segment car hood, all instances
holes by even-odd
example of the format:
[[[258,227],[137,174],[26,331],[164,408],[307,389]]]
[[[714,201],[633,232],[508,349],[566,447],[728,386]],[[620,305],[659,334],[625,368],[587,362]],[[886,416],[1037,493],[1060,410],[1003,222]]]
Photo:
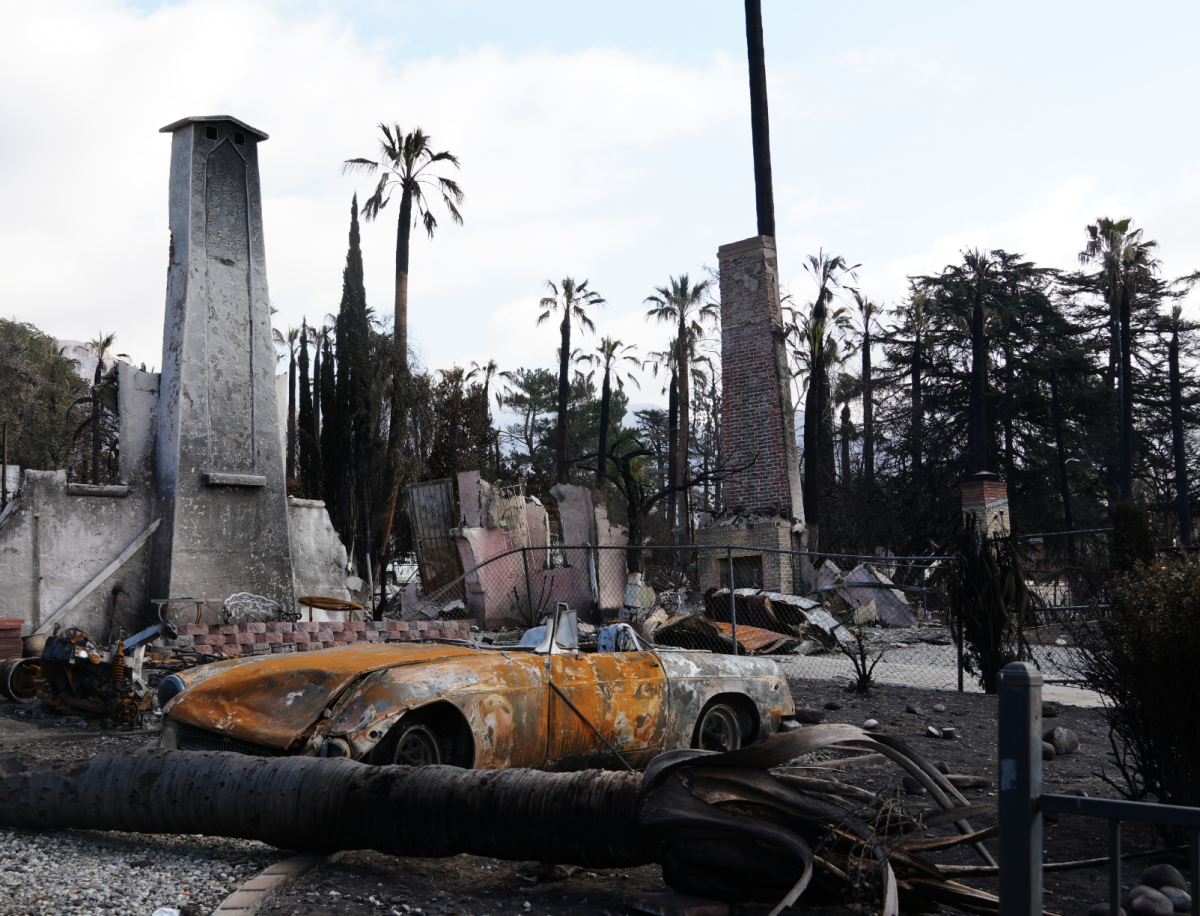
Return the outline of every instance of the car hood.
[[[169,710],[171,719],[259,744],[282,749],[288,748],[318,719],[333,699],[357,678],[374,671],[398,666],[419,665],[454,657],[477,654],[480,650],[447,644],[361,644],[311,652],[273,655],[226,669],[185,690]]]

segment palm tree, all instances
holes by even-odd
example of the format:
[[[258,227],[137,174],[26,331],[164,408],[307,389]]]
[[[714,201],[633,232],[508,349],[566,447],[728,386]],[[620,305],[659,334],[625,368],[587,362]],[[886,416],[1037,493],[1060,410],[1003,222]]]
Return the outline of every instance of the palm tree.
[[[486,364],[480,364],[475,361],[471,361],[471,368],[464,376],[464,382],[469,381],[479,375],[482,379],[484,400],[490,414],[489,392],[491,379],[499,377],[508,380],[513,379],[513,373],[509,371],[500,371],[498,365],[494,359],[489,359]],[[500,455],[499,430],[497,429],[494,442],[495,454],[495,474],[498,479],[500,475]],[[503,407],[503,397],[501,392],[496,392],[497,409]]]
[[[804,267],[813,277],[817,290],[806,331],[809,369],[809,379],[805,405],[804,466],[804,507],[809,549],[818,549],[821,520],[820,504],[822,491],[827,488],[832,471],[832,417],[829,413],[830,389],[828,376],[829,348],[832,343],[832,328],[844,319],[840,312],[831,316],[830,308],[838,291],[845,285],[847,278],[856,279],[857,264],[850,266],[843,256],[826,256],[822,248],[816,256],[809,255]]]
[[[872,341],[872,323],[877,321],[876,317],[880,310],[878,305],[870,300],[855,289],[851,291],[859,311],[861,326],[862,391],[863,413],[863,480],[866,491],[869,495],[874,489],[874,430],[873,389],[871,353]]]
[[[102,406],[96,392],[102,381],[110,349],[115,341],[115,333],[98,332],[98,336],[84,345],[97,356],[97,362],[94,374],[91,425],[92,452],[91,471],[91,483],[100,484],[100,458],[102,435]],[[121,358],[129,358],[127,354],[115,354]]]
[[[668,396],[668,408],[666,417],[667,449],[667,467],[666,482],[659,489],[676,487],[685,475],[680,469],[678,444],[680,427],[679,416],[679,368],[677,356],[678,343],[674,340],[667,350],[650,352],[644,368],[648,366],[656,378],[661,370],[669,376],[661,392]],[[697,368],[697,363],[710,363],[708,356],[699,356],[693,350],[691,357],[691,382],[701,389],[707,384],[707,376]],[[665,514],[668,526],[671,530],[675,529],[679,501],[673,498],[667,502]],[[660,460],[659,476],[662,477]],[[681,492],[677,487],[672,493]]]
[[[987,471],[987,450],[986,400],[988,363],[988,348],[985,327],[985,301],[988,295],[986,288],[995,275],[996,262],[989,252],[977,249],[964,253],[972,306],[971,327],[972,355],[971,382],[969,404],[969,426],[968,449],[970,453],[969,463],[973,468],[972,472]]]
[[[612,390],[610,385],[614,379],[619,390],[623,391],[625,382],[629,382],[640,389],[640,383],[632,372],[622,371],[621,363],[627,362],[640,367],[640,361],[632,354],[637,345],[626,345],[620,340],[604,336],[596,348],[595,353],[587,357],[588,361],[603,368],[598,446],[596,488],[603,489],[606,481],[609,422]]]
[[[656,288],[656,294],[646,298],[645,302],[653,304],[647,313],[647,319],[654,318],[661,322],[670,322],[676,326],[676,338],[674,345],[678,367],[676,377],[679,418],[679,432],[676,444],[675,472],[680,479],[671,481],[672,485],[680,484],[687,475],[689,450],[690,412],[690,362],[698,342],[704,333],[703,322],[716,319],[717,305],[703,300],[709,288],[709,280],[692,284],[687,273],[676,277],[670,277],[668,285]],[[681,490],[678,495],[679,511],[676,519],[686,518],[686,492]]]
[[[1151,256],[1157,244],[1154,240],[1143,241],[1141,229],[1133,230],[1131,218],[1115,221],[1104,216],[1086,227],[1088,238],[1085,248],[1078,256],[1081,263],[1099,262],[1102,294],[1110,308],[1110,367],[1116,362],[1119,379],[1118,437],[1119,443],[1119,482],[1120,500],[1132,497],[1132,337],[1131,318],[1132,304],[1140,286],[1159,268],[1159,261]]]
[[[569,365],[572,352],[570,342],[572,321],[578,324],[581,330],[595,330],[594,324],[586,312],[589,307],[599,307],[606,303],[599,293],[588,288],[588,279],[577,284],[573,278],[567,277],[561,281],[561,288],[548,279],[546,284],[553,294],[540,299],[540,307],[545,309],[536,321],[539,326],[548,320],[556,312],[561,315],[560,327],[559,370],[559,394],[556,449],[556,481],[566,484],[568,468],[566,458],[567,434],[567,410],[569,395]]]
[[[443,162],[459,167],[459,159],[449,151],[433,152],[430,137],[418,127],[406,134],[399,126],[380,123],[379,159],[360,158],[344,161],[343,172],[364,171],[370,174],[381,173],[374,192],[363,204],[363,217],[369,222],[377,218],[388,203],[397,186],[401,193],[397,230],[394,309],[394,332],[403,368],[407,371],[407,308],[410,230],[419,220],[432,240],[437,223],[426,199],[427,188],[439,193],[453,221],[462,224],[462,218],[457,207],[463,203],[464,195],[456,182],[443,176],[425,172],[433,165]]]

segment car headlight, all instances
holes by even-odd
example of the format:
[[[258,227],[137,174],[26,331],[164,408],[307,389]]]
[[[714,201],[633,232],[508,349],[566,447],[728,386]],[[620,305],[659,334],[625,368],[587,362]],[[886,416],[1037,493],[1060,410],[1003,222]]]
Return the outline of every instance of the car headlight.
[[[351,751],[349,743],[343,739],[339,738],[326,738],[321,745],[320,753],[320,757],[324,758],[351,757]]]
[[[184,690],[186,686],[182,679],[173,674],[167,676],[161,682],[157,694],[157,698],[160,710],[172,699]]]
[[[169,719],[165,719],[160,735],[158,747],[166,749],[178,750],[178,729],[175,723]]]

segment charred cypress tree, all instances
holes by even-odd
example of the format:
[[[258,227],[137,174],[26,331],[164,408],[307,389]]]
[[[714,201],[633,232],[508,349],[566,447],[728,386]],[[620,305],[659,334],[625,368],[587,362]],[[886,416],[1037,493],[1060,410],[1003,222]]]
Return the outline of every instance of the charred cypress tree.
[[[299,473],[302,497],[310,499],[318,498],[320,484],[317,474],[319,443],[313,432],[314,427],[312,387],[310,385],[310,362],[308,350],[308,331],[306,323],[303,323],[299,340],[299,352],[297,361],[299,372],[299,413],[297,434],[299,454]]]
[[[289,482],[297,477],[296,381],[297,369],[295,329],[289,329],[287,340],[290,353],[289,358],[288,387],[288,408],[286,428],[286,477]]]
[[[320,431],[320,452],[322,463],[322,496],[332,519],[336,517],[337,484],[340,473],[340,459],[338,434],[340,419],[332,338],[333,332],[328,330],[321,344],[320,386],[322,409],[322,419]]]

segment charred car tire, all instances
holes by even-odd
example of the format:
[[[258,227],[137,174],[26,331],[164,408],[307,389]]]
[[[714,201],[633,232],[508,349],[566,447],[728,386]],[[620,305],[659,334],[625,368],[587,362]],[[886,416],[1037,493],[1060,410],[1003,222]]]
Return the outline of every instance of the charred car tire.
[[[723,752],[741,749],[744,734],[742,718],[734,708],[723,703],[713,702],[702,713],[696,728],[695,747],[703,750]]]
[[[31,705],[37,701],[32,680],[40,672],[36,663],[24,658],[13,658],[5,661],[0,666],[0,692],[5,698],[22,705]]]
[[[402,721],[394,728],[398,735],[390,742],[391,750],[389,762],[396,765],[409,766],[419,766],[440,765],[443,761],[443,751],[442,742],[434,731],[426,725],[418,722],[406,723]]]

